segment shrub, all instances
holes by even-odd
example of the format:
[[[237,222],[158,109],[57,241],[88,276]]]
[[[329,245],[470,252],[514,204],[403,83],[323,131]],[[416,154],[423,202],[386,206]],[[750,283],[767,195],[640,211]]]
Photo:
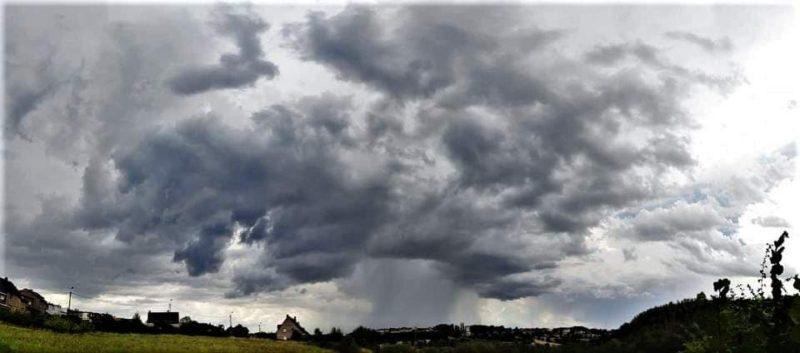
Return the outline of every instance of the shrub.
[[[44,321],[44,327],[57,332],[70,333],[82,333],[92,331],[93,327],[91,323],[85,321],[75,322],[67,318],[62,317],[58,316],[51,316]]]
[[[340,353],[361,353],[361,347],[357,345],[357,343],[351,337],[347,337],[335,346],[335,350]]]
[[[12,324],[20,326],[38,326],[37,323],[41,323],[42,319],[27,312],[20,312],[4,310],[0,310],[0,321],[6,322]]]
[[[380,353],[416,353],[415,349],[411,345],[405,344],[393,344],[389,345],[384,345],[380,347]]]

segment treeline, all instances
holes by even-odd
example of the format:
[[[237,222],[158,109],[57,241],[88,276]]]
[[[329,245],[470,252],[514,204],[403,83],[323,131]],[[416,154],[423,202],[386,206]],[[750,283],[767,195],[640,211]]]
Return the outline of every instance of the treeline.
[[[507,342],[483,340],[471,340],[441,341],[422,346],[407,344],[381,344],[373,346],[364,345],[376,353],[535,353],[542,352],[565,353],[774,353],[800,353],[800,296],[784,296],[779,304],[772,300],[748,299],[722,300],[718,298],[707,299],[699,298],[669,304],[648,310],[629,323],[624,325],[610,337],[599,342],[569,342],[556,347],[537,346],[525,341]],[[775,323],[775,306],[785,306],[789,309],[789,320],[779,324]],[[358,352],[352,348],[343,352],[353,353]]]
[[[130,319],[115,317],[109,314],[92,314],[89,320],[84,320],[75,315],[52,315],[44,313],[19,312],[0,310],[0,321],[20,326],[47,329],[58,332],[71,333],[83,333],[93,331],[116,333],[167,334],[176,334],[196,336],[203,336],[224,337],[228,336],[239,337],[250,337],[249,329],[241,325],[227,328],[221,325],[213,325],[195,321],[188,317],[181,318],[181,324],[177,327],[166,325],[145,325],[137,313]],[[274,338],[274,334],[259,333],[253,336],[263,338]]]

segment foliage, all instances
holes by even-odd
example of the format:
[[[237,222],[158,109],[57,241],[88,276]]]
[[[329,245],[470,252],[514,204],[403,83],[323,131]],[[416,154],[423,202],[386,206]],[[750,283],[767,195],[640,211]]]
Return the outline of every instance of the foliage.
[[[415,353],[415,348],[408,344],[390,344],[388,345],[384,345],[379,348],[380,353]],[[434,353],[430,350],[426,350],[426,352],[429,352]]]
[[[519,342],[501,342],[476,340],[474,341],[466,341],[458,342],[451,346],[449,345],[435,346],[417,347],[407,344],[388,344],[380,345],[376,351],[378,353],[529,353],[547,351],[548,349],[544,347],[534,347],[528,344]]]
[[[249,333],[249,330],[245,327],[240,324],[237,324],[239,325],[230,328],[226,331],[228,335],[235,337],[248,337]]]
[[[335,350],[340,353],[361,353],[361,348],[352,337],[345,337],[342,341],[335,345]]]
[[[780,262],[782,259],[782,254],[785,249],[783,244],[788,236],[788,232],[784,231],[776,241],[771,245],[773,245],[770,251],[770,262],[772,265],[770,275],[773,298],[777,300],[781,298],[783,293],[783,288],[782,281],[777,277],[783,274],[784,269]]]
[[[41,326],[44,321],[45,317],[38,315],[34,315],[28,312],[23,312],[4,310],[0,310],[0,321],[9,323],[21,326]]]
[[[614,333],[613,338],[600,345],[566,345],[551,350],[557,352],[587,352],[598,353],[602,352],[695,353],[800,353],[800,298],[796,295],[784,295],[787,291],[781,282],[793,280],[795,289],[800,290],[800,281],[796,275],[787,279],[781,279],[784,269],[781,263],[788,233],[784,232],[777,240],[767,245],[758,288],[737,286],[735,291],[731,287],[731,281],[723,278],[713,283],[713,288],[718,294],[708,301],[704,293],[700,293],[695,299],[672,303],[650,309],[638,315],[629,323],[623,325]],[[771,297],[767,297],[765,288],[769,282]]]
[[[190,321],[182,323],[178,330],[178,333],[186,335],[199,336],[211,336],[218,337],[225,336],[227,333],[222,327],[204,323],[200,323],[195,321]]]
[[[92,324],[88,322],[80,320],[70,320],[69,318],[57,316],[49,316],[44,322],[43,327],[57,332],[68,333],[83,333],[88,332],[93,330],[94,328]]]

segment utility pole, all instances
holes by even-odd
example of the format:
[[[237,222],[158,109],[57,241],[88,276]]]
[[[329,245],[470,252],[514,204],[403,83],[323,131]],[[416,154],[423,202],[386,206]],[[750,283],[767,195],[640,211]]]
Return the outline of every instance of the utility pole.
[[[71,300],[72,292],[74,288],[75,287],[70,287],[68,303],[67,313],[69,316],[69,312],[71,307]]]
[[[171,304],[173,299],[169,299],[168,313],[169,312],[171,311]]]
[[[232,311],[229,315],[229,328],[232,328],[232,313],[233,313]]]
[[[259,333],[262,332],[261,329],[261,321],[258,326],[258,331]]]

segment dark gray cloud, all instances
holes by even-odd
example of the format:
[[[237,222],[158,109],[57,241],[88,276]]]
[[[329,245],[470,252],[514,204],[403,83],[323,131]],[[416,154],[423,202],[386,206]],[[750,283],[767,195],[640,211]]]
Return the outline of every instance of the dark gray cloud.
[[[694,123],[684,104],[697,87],[733,87],[740,81],[672,63],[662,49],[644,40],[561,51],[559,44],[570,36],[568,31],[535,27],[513,7],[460,7],[454,10],[438,7],[383,8],[349,7],[335,14],[310,13],[304,21],[284,27],[289,51],[334,73],[340,81],[372,89],[368,98],[328,93],[277,101],[251,114],[235,109],[196,116],[199,107],[176,109],[164,89],[183,95],[253,85],[260,77],[274,78],[278,69],[267,60],[258,38],[269,26],[249,10],[231,9],[216,12],[218,33],[234,40],[239,52],[222,56],[217,66],[193,66],[174,77],[158,69],[158,49],[135,35],[143,28],[120,26],[112,30],[116,46],[102,52],[122,53],[120,59],[99,64],[117,85],[109,85],[102,104],[90,105],[97,117],[76,125],[93,127],[97,145],[85,160],[77,201],[10,227],[9,245],[22,265],[34,262],[34,246],[59,230],[86,243],[99,237],[121,249],[115,252],[94,244],[95,262],[132,270],[128,278],[139,278],[135,261],[161,261],[158,271],[179,266],[191,277],[229,275],[229,297],[284,290],[292,286],[333,280],[345,287],[368,261],[382,262],[363,278],[402,276],[415,269],[397,263],[423,263],[427,283],[445,282],[442,297],[466,288],[483,297],[508,300],[554,292],[565,283],[556,273],[561,261],[593,251],[587,240],[593,228],[620,213],[631,214],[630,225],[619,233],[640,241],[677,240],[675,247],[700,252],[708,245],[736,254],[736,248],[719,238],[736,229],[735,217],[748,204],[759,200],[770,184],[731,179],[735,205],[700,213],[692,202],[638,212],[643,205],[666,198],[671,176],[691,173],[690,133]],[[386,299],[386,316],[407,308],[387,298],[385,279],[377,290],[363,295],[378,304]],[[225,255],[231,247],[243,247],[256,255],[243,261]],[[96,292],[115,283],[112,273],[102,273]],[[725,190],[709,188],[700,190],[709,200]],[[421,292],[410,290],[404,298],[418,298]],[[58,258],[56,264],[67,267],[68,259]],[[635,262],[632,248],[623,255]],[[180,50],[166,56],[182,58]]]
[[[135,19],[109,20],[109,8],[100,6],[10,6],[5,14],[6,45],[14,49],[5,52],[7,104],[14,105],[15,96],[38,92],[37,104],[17,121],[17,134],[6,134],[4,142],[10,153],[5,154],[6,212],[15,216],[6,218],[6,227],[10,232],[5,243],[7,251],[14,254],[7,263],[8,276],[29,277],[37,288],[59,292],[74,285],[79,287],[83,295],[93,295],[129,284],[134,285],[182,281],[170,267],[172,254],[164,254],[162,249],[175,248],[174,244],[157,237],[142,239],[117,247],[108,230],[117,228],[126,218],[125,209],[115,204],[118,195],[116,173],[109,151],[132,144],[154,120],[165,121],[161,113],[173,102],[162,86],[165,71],[164,58],[190,63],[198,56],[196,36],[199,31],[198,24],[185,12],[174,9],[149,10],[147,17],[135,17],[140,8],[126,8]],[[43,250],[43,244],[52,244],[55,248]]]
[[[550,292],[562,282],[553,278],[545,278],[544,280],[538,281],[533,279],[519,280],[499,280],[486,285],[478,285],[476,290],[481,297],[494,298],[502,300],[510,300],[527,297],[535,297]]]
[[[400,24],[400,28],[385,26],[374,9],[366,7],[351,7],[334,16],[326,17],[321,13],[309,13],[307,22],[288,26],[283,31],[290,38],[306,60],[314,60],[334,68],[342,79],[370,84],[397,98],[410,98],[429,97],[438,91],[453,84],[464,70],[472,70],[486,64],[500,66],[506,63],[487,63],[483,55],[498,49],[499,44],[490,36],[462,25],[474,20],[475,12],[460,9],[456,15],[441,7],[420,6],[390,12],[395,21]],[[493,71],[494,77],[488,77],[479,85],[470,85],[469,90],[500,90],[499,94],[519,94],[517,100],[525,101],[531,99],[534,92],[527,92],[537,84],[529,80],[518,80],[509,72]],[[553,41],[560,36],[559,32],[532,30],[509,39],[518,51],[529,51]],[[508,9],[492,8],[493,13],[507,13]],[[484,91],[484,98],[492,99],[493,91]],[[494,80],[493,85],[486,86],[488,80]],[[511,103],[506,98],[504,103]],[[493,56],[495,60],[501,57]]]
[[[285,108],[275,107],[257,114],[257,118],[274,117],[244,130],[235,130],[220,124],[218,118],[205,118],[186,121],[173,130],[157,133],[128,150],[122,151],[114,157],[120,176],[118,206],[126,217],[118,225],[118,239],[130,242],[145,234],[156,233],[182,247],[175,252],[174,260],[184,262],[191,275],[215,272],[223,260],[221,251],[233,235],[234,226],[243,229],[241,240],[249,243],[262,241],[268,244],[265,265],[274,269],[277,275],[285,277],[278,282],[297,283],[324,281],[341,276],[360,258],[357,246],[382,222],[386,211],[390,179],[381,174],[355,182],[349,180],[347,175],[352,172],[340,159],[336,143],[330,140],[329,131],[324,125],[319,128],[319,115],[298,115],[293,121],[285,115]],[[339,101],[323,99],[320,103],[305,100],[312,112],[321,109],[320,105],[330,102],[335,109]],[[253,286],[243,286],[236,289],[247,295]],[[275,280],[260,285],[273,289]]]
[[[678,237],[687,233],[698,232],[705,232],[726,226],[728,221],[707,204],[696,203],[692,204],[688,204],[683,201],[669,208],[661,208],[651,211],[646,210],[642,212],[630,222],[634,234],[643,240],[668,240],[674,237]]]
[[[238,88],[252,86],[259,78],[273,79],[278,73],[278,67],[273,63],[263,59],[265,54],[260,42],[259,35],[269,29],[268,24],[247,8],[241,13],[242,8],[222,7],[215,13],[217,17],[215,26],[218,33],[232,38],[238,48],[238,53],[221,54],[218,65],[188,68],[178,74],[169,81],[169,85],[175,93],[186,95],[201,93],[209,90]]]
[[[625,261],[633,261],[637,260],[638,256],[634,248],[625,248],[623,249],[622,250],[623,256]]]
[[[7,111],[6,130],[11,133],[15,133],[19,132],[19,126],[25,116],[36,108],[38,104],[48,96],[54,92],[56,85],[50,84],[37,90],[14,89],[10,90],[7,102]]]
[[[200,231],[197,239],[190,242],[182,249],[176,251],[173,260],[177,262],[184,262],[190,276],[197,276],[211,272],[217,272],[224,260],[221,253],[228,243],[229,238],[233,231],[230,227],[229,222],[222,222],[224,223],[213,224],[205,226]]]
[[[399,225],[377,233],[369,242],[371,255],[440,261],[442,271],[459,283],[470,283],[486,296],[508,299],[534,294],[556,285],[558,281],[521,281],[514,276],[541,268],[570,254],[584,254],[583,235],[611,211],[654,196],[659,185],[654,173],[693,165],[684,128],[688,119],[681,104],[686,89],[703,83],[687,69],[669,63],[654,46],[641,42],[620,44],[603,60],[596,59],[598,48],[587,53],[588,62],[605,67],[631,54],[641,63],[635,70],[623,69],[605,74],[563,57],[552,58],[548,45],[562,37],[561,32],[531,28],[510,32],[497,31],[479,18],[488,12],[487,19],[499,16],[512,23],[517,19],[505,9],[459,13],[457,22],[427,6],[392,11],[393,25],[380,25],[382,18],[376,10],[360,7],[351,7],[329,18],[319,13],[311,14],[306,23],[289,26],[285,30],[307,60],[317,61],[334,69],[341,78],[370,85],[401,102],[428,101],[439,109],[422,113],[420,133],[441,144],[447,160],[456,170],[453,182],[442,190],[414,200],[406,212],[394,216]],[[525,255],[505,249],[475,251],[476,244],[495,238],[507,243],[523,221],[529,226],[524,242],[553,245],[550,252]],[[640,145],[626,142],[623,130],[645,128],[648,143]],[[655,83],[647,78],[654,71],[665,76]],[[580,73],[573,83],[565,72],[572,69]],[[465,109],[477,107],[489,111],[478,115]],[[394,138],[407,138],[401,129],[393,129]],[[452,43],[434,49],[429,43]],[[415,37],[416,33],[426,33],[425,39]],[[482,200],[486,206],[476,206],[476,200]]]
[[[13,60],[4,60],[5,71],[9,72],[6,84],[5,110],[6,114],[4,124],[6,134],[13,136],[18,135],[25,137],[21,127],[24,118],[36,109],[47,98],[53,96],[62,83],[53,72],[53,48],[47,48],[43,57],[31,62],[20,62]],[[6,48],[7,55],[14,58],[19,50],[12,39]],[[13,14],[15,12],[12,8],[9,12]]]
[[[332,18],[326,18],[322,13],[309,13],[308,22],[301,26],[287,27],[283,32],[290,36],[294,36],[298,48],[306,58],[321,61],[337,69],[341,78],[352,81],[372,83],[397,97],[425,95],[431,94],[439,88],[448,85],[453,79],[454,72],[447,66],[447,62],[406,59],[406,53],[384,43],[380,39],[385,36],[385,29],[375,17],[373,10],[365,7],[348,9]],[[473,45],[468,33],[463,33],[454,28],[440,28],[437,32],[431,33],[430,44],[445,37],[456,40],[452,45],[433,47],[429,45],[427,49],[436,50],[431,56],[438,59],[437,53],[442,50],[451,55],[463,46]],[[414,41],[409,43],[411,50],[423,50],[415,46],[424,44]]]
[[[640,41],[633,43],[625,43],[599,46],[590,51],[586,55],[587,61],[597,64],[608,65],[614,64],[630,56],[634,57],[643,62],[649,64],[659,64],[659,58],[658,49]]]
[[[733,45],[730,39],[726,37],[721,38],[716,40],[704,37],[690,32],[680,31],[671,31],[664,34],[669,38],[684,41],[696,45],[709,52],[727,52],[733,49]]]
[[[85,229],[73,212],[75,206],[64,198],[48,197],[43,200],[44,207],[35,218],[28,220],[21,214],[12,210],[6,213],[20,218],[16,221],[6,223],[6,230],[9,235],[6,242],[9,269],[7,273],[11,277],[36,276],[36,287],[60,293],[66,291],[72,286],[79,288],[81,295],[94,296],[120,286],[149,284],[160,281],[177,281],[176,276],[163,266],[164,257],[159,256],[160,251],[152,251],[164,245],[156,239],[147,239],[121,247],[108,246],[110,239],[105,232]]]

